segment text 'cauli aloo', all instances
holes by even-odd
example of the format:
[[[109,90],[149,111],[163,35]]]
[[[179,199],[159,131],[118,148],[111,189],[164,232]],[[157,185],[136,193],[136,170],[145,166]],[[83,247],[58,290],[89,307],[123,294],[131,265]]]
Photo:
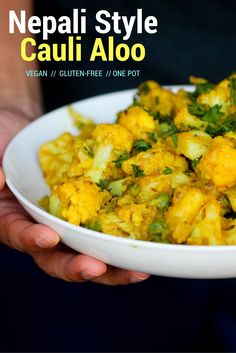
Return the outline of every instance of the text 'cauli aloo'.
[[[45,43],[38,44],[34,38],[26,38],[21,41],[21,56],[24,61],[34,61],[36,58],[40,61],[82,61],[82,45],[80,36],[73,37],[69,35],[67,43],[55,43],[51,44]],[[145,57],[146,51],[144,46],[140,43],[136,43],[130,46],[128,44],[124,43],[115,44],[114,38],[113,36],[109,36],[105,44],[105,40],[100,38],[96,38],[91,51],[90,61],[96,61],[97,59],[103,61],[112,61],[116,60],[124,62],[131,59],[135,61],[142,61]]]

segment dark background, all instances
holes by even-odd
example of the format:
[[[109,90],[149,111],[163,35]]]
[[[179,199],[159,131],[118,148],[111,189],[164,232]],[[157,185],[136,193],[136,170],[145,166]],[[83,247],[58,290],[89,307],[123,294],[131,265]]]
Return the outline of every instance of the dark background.
[[[1,288],[0,293],[0,351],[7,351],[232,351],[236,351],[236,303],[236,280],[215,280],[209,281],[177,279],[154,277],[140,284],[122,287],[109,287],[90,283],[82,284],[70,284],[48,277],[35,267],[29,257],[1,246],[0,267]],[[97,10],[119,11],[124,15],[135,14],[137,8],[143,8],[145,16],[154,15],[159,19],[158,33],[154,35],[132,35],[130,43],[140,41],[145,45],[147,50],[146,59],[140,63],[99,62],[89,63],[87,59],[80,63],[57,63],[43,64],[41,68],[66,69],[140,69],[142,73],[140,78],[111,78],[107,79],[83,78],[68,79],[58,78],[43,79],[43,85],[46,111],[82,98],[117,90],[136,87],[143,80],[154,79],[163,84],[176,84],[187,83],[189,74],[200,75],[216,83],[236,69],[235,56],[235,23],[236,1],[180,1],[160,0],[151,2],[145,1],[89,1],[37,0],[36,5],[36,14],[71,15],[73,7],[87,8],[87,17],[92,19]],[[99,36],[94,29],[94,22],[90,20],[84,46],[85,53],[89,53],[95,38]],[[52,35],[52,42],[63,42],[65,37]]]
[[[200,0],[196,1],[182,0],[157,0],[153,1],[137,0],[118,0],[114,1],[104,0],[95,1],[87,0],[51,0],[47,2],[38,0],[36,4],[36,13],[44,15],[53,14],[58,17],[62,15],[72,16],[72,9],[76,7],[87,9],[87,16],[88,30],[87,35],[82,35],[83,51],[83,61],[71,63],[44,63],[41,68],[69,69],[141,69],[141,77],[128,79],[120,78],[76,78],[72,79],[58,78],[45,80],[44,85],[46,104],[46,108],[50,109],[83,98],[116,90],[136,87],[141,82],[147,79],[153,79],[163,84],[177,84],[188,83],[189,74],[203,76],[214,82],[220,80],[235,70],[235,22],[236,0],[210,0],[206,1]],[[144,33],[140,35],[134,33],[128,42],[130,44],[140,42],[146,46],[146,59],[138,64],[131,60],[127,62],[102,62],[98,59],[90,64],[89,58],[95,38],[102,36],[95,31],[95,13],[103,8],[111,12],[119,11],[121,15],[136,15],[136,8],[142,8],[144,17],[152,15],[157,17],[159,24],[157,34],[152,35]],[[51,35],[50,40],[56,43],[66,41],[67,35]],[[123,41],[121,35],[116,35],[117,44]],[[105,44],[107,35],[102,35]]]

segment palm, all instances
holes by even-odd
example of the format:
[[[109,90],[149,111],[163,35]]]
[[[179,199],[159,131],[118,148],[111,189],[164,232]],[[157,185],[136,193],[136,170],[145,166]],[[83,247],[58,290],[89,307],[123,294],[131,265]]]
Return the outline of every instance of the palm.
[[[18,250],[27,252],[31,255],[38,266],[50,275],[69,281],[82,281],[88,279],[101,283],[108,284],[126,284],[132,282],[136,282],[147,278],[147,275],[118,269],[106,266],[104,263],[84,255],[76,254],[71,250],[58,244],[60,239],[56,232],[44,225],[35,223],[20,205],[7,187],[4,187],[4,178],[0,168],[0,190],[3,189],[0,193],[0,238],[3,243]],[[13,112],[1,111],[0,114],[0,162],[2,157],[4,149],[14,135],[30,122],[26,117]]]

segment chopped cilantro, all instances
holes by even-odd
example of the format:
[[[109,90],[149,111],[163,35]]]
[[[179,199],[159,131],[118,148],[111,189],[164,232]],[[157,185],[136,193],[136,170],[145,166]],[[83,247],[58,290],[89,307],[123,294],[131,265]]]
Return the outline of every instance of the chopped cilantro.
[[[89,222],[86,227],[91,230],[93,230],[99,232],[103,229],[102,228],[99,220],[93,220]]]
[[[160,115],[159,117],[159,121],[164,122],[170,124],[174,123],[173,122],[173,117],[170,115]]]
[[[94,158],[94,156],[93,152],[90,151],[87,146],[84,146],[84,151],[90,158]]]
[[[224,120],[221,122],[221,132],[222,134],[226,133],[230,131],[236,131],[236,113],[235,113],[231,115],[230,115]]]
[[[201,120],[206,121],[211,124],[214,124],[218,122],[220,118],[225,114],[221,112],[221,110],[222,106],[217,104],[216,104],[207,111],[205,113],[201,118]]]
[[[157,95],[155,98],[155,104],[158,105],[159,103],[159,97]]]
[[[205,132],[211,136],[214,137],[222,134],[221,131],[220,125],[216,124],[208,124],[207,128],[206,128]]]
[[[160,119],[160,113],[158,111],[154,112],[149,110],[143,109],[152,117],[153,117],[154,120],[156,120]]]
[[[200,161],[200,158],[196,158],[191,161],[191,166],[193,170],[199,163]]]
[[[189,93],[189,97],[194,100],[196,100],[197,99],[199,95],[209,92],[214,86],[214,84],[209,82],[202,82],[204,83],[199,83],[195,85],[195,91]]]
[[[133,98],[133,105],[132,103],[133,106],[138,105],[139,105],[139,103],[137,95],[136,94]]]
[[[214,136],[218,135],[222,133],[221,131],[222,127],[221,125],[220,118],[225,114],[221,112],[221,106],[219,105],[215,105],[208,110],[205,115],[201,117],[202,120],[208,122],[208,127],[207,125],[206,131],[209,135]]]
[[[230,89],[231,103],[234,105],[236,105],[236,79],[235,77],[231,77],[230,80]]]
[[[203,116],[206,112],[206,110],[204,106],[195,102],[192,102],[192,103],[188,105],[188,110],[190,114],[199,116],[199,117]]]
[[[178,142],[178,136],[175,132],[172,136],[172,141],[175,148],[177,148]]]
[[[145,151],[151,148],[151,143],[144,140],[145,139],[139,139],[141,140],[136,140],[133,144],[133,151],[137,153],[142,152],[140,151]]]
[[[158,134],[155,130],[154,132],[149,133],[149,137],[153,142],[157,142],[158,138]]]
[[[144,84],[141,84],[139,88],[139,92],[145,95],[146,95],[150,92],[150,88],[148,84],[146,83],[142,83]]]
[[[214,84],[209,82],[203,82],[205,83],[200,83],[196,84],[196,90],[198,94],[198,95],[209,92],[214,86]]]
[[[168,175],[168,174],[172,174],[173,172],[173,170],[169,167],[165,167],[164,171],[163,169],[163,174]]]
[[[121,154],[117,160],[116,160],[112,162],[115,163],[116,168],[121,168],[123,162],[129,158],[129,153],[127,152],[123,152],[125,153]]]
[[[106,179],[100,179],[99,183],[96,184],[103,190],[107,188],[109,183],[110,182]]]
[[[127,191],[131,196],[136,197],[138,194],[139,196],[140,190],[141,192],[141,187],[140,185],[136,183],[133,183],[129,185],[127,189]]]
[[[202,105],[195,102],[194,102],[188,106],[189,113],[195,115],[197,115],[202,121],[206,121],[208,124],[206,131],[209,135],[214,136],[221,134],[222,134],[222,123],[221,118],[222,118],[224,114],[221,110],[222,106],[217,104],[207,109]]]
[[[162,123],[166,125],[162,127],[165,127],[165,131],[162,132],[162,136],[164,139],[168,137],[169,136],[171,136],[179,132],[178,127],[177,129],[176,125],[172,122],[169,124]],[[161,125],[160,126],[161,128]]]
[[[138,166],[134,164],[131,164],[132,168],[133,168],[134,176],[137,177],[144,176],[144,171]]]

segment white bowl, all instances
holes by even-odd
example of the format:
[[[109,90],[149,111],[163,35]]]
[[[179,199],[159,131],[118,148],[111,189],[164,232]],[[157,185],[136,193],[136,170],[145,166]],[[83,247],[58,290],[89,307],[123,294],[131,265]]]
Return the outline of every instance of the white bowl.
[[[50,113],[35,121],[20,132],[11,142],[7,148],[3,160],[3,166],[8,186],[28,213],[38,222],[48,225],[60,234],[62,242],[79,252],[89,255],[111,265],[126,269],[145,272],[155,275],[189,278],[227,278],[236,276],[236,246],[193,246],[155,243],[121,238],[100,233],[70,224],[49,214],[39,207],[37,202],[43,196],[49,192],[42,175],[38,161],[37,152],[41,144],[54,138],[66,131],[77,134],[67,110],[66,106]],[[113,122],[117,112],[123,109],[131,103],[135,90],[129,90],[98,96],[75,103],[74,107],[78,112],[91,117],[97,122]],[[175,85],[172,90],[179,89]]]

